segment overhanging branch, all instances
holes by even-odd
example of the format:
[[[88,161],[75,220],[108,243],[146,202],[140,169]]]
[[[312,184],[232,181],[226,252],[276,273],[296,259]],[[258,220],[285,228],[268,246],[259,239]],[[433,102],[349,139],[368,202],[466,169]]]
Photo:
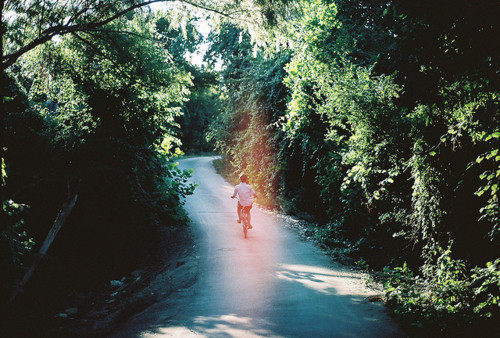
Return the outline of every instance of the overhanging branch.
[[[150,0],[144,2],[135,4],[120,11],[101,21],[89,22],[78,24],[72,24],[77,18],[85,13],[84,9],[78,12],[64,25],[57,25],[46,29],[39,34],[39,36],[18,50],[2,57],[1,69],[4,70],[12,65],[23,55],[34,48],[47,42],[56,36],[61,36],[70,33],[90,31],[95,30],[117,19],[130,12],[148,5],[161,2],[180,2],[201,9],[215,13],[219,15],[231,18],[232,15],[213,8],[207,7],[192,1],[186,0]]]

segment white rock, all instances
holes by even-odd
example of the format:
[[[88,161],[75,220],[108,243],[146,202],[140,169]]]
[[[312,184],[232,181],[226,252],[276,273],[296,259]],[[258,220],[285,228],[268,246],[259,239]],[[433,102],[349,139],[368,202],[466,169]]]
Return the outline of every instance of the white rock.
[[[111,280],[110,283],[111,288],[118,288],[122,286],[123,286],[123,282],[118,280]]]

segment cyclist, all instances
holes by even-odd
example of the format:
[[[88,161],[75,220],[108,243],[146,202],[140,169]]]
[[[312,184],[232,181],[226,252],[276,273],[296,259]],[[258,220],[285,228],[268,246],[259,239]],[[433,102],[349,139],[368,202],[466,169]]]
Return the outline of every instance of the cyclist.
[[[241,214],[243,207],[248,213],[249,229],[253,228],[251,224],[251,219],[250,210],[253,204],[252,197],[257,196],[254,190],[248,183],[248,177],[245,173],[240,176],[241,183],[236,186],[233,194],[230,198],[235,198],[238,194],[239,198],[237,209],[238,217],[237,223],[241,223]]]

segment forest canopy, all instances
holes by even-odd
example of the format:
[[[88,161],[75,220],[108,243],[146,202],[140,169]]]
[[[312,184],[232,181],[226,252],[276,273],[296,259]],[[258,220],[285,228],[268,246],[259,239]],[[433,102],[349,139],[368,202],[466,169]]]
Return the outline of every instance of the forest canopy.
[[[3,52],[2,92],[0,154],[2,166],[0,232],[2,303],[12,296],[23,276],[40,257],[35,256],[59,213],[71,213],[50,251],[56,271],[49,277],[52,282],[63,283],[68,279],[80,280],[82,284],[93,284],[132,267],[151,246],[159,228],[185,223],[185,217],[180,200],[195,187],[186,183],[190,173],[179,170],[173,159],[180,154],[176,119],[180,116],[193,84],[193,77],[181,61],[182,49],[191,50],[197,35],[192,19],[187,18],[181,27],[173,12],[163,11],[139,10],[140,1],[30,2],[2,2]],[[68,200],[77,200],[73,210],[64,210]]]

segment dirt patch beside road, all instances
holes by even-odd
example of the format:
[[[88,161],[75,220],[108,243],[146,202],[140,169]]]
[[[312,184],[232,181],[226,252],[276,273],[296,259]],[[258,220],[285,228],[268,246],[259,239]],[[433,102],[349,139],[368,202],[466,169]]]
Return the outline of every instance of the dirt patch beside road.
[[[9,319],[3,318],[0,331],[14,337],[35,337],[43,336],[58,337],[81,336],[106,336],[128,319],[179,289],[187,288],[195,282],[197,277],[198,262],[191,229],[185,225],[178,227],[165,227],[159,231],[158,243],[144,259],[144,263],[128,274],[104,283],[101,287],[91,290],[77,290],[61,291],[58,300],[52,304],[36,304],[36,309],[27,308],[13,309],[10,314]]]
[[[118,280],[110,280],[109,287],[85,301],[91,300],[92,304],[89,310],[81,316],[74,316],[74,324],[69,326],[65,325],[57,330],[57,334],[79,334],[100,336],[113,331],[121,324],[133,316],[174,292],[180,289],[188,287],[196,281],[198,264],[194,242],[190,229],[186,227],[182,227],[173,232],[167,229],[160,232],[161,236],[158,247],[146,261],[145,265]]]

